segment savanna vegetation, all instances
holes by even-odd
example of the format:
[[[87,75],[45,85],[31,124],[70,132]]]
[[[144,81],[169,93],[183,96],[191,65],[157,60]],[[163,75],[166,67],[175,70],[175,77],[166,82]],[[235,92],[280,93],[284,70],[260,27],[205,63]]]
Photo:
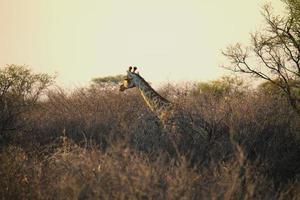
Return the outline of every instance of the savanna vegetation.
[[[278,24],[278,35],[272,35],[272,40],[257,34],[253,36],[254,53],[263,61],[258,69],[247,64],[247,57],[241,46],[230,47],[224,53],[233,62],[227,68],[265,79],[255,88],[237,76],[226,76],[214,81],[187,84],[165,85],[158,89],[159,93],[178,105],[187,115],[181,116],[199,130],[208,132],[207,137],[194,141],[193,145],[180,141],[184,151],[176,152],[171,136],[164,130],[160,122],[146,106],[137,90],[131,90],[121,94],[118,90],[118,83],[122,76],[97,78],[87,87],[75,89],[71,92],[55,86],[54,77],[34,72],[26,66],[11,65],[3,66],[0,70],[0,199],[285,199],[300,199],[300,157],[299,70],[300,52],[295,44],[299,44],[299,1],[286,1],[288,15],[282,18],[272,17],[272,12],[266,7],[267,26],[275,19]],[[183,127],[184,134],[190,134],[193,130]],[[260,32],[269,34],[268,29]],[[206,122],[205,130],[200,127]]]

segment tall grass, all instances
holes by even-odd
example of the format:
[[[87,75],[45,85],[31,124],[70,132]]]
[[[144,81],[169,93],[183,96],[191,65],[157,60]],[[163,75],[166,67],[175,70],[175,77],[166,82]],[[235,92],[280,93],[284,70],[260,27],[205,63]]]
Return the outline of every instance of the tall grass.
[[[0,195],[2,199],[297,199],[300,195],[300,118],[283,98],[248,90],[242,93],[217,96],[208,92],[192,93],[193,87],[179,88],[170,85],[159,90],[167,97],[177,104],[189,116],[183,120],[190,120],[194,130],[202,131],[201,127],[204,120],[209,131],[208,138],[197,140],[192,144],[179,141],[184,147],[179,156],[176,153],[169,134],[165,131],[159,121],[147,108],[139,94],[134,90],[121,94],[113,89],[103,89],[96,86],[74,90],[70,95],[61,89],[50,90],[46,98],[28,112],[22,115],[25,126],[10,133],[1,146],[0,163]],[[193,131],[189,128],[182,127],[187,135]]]

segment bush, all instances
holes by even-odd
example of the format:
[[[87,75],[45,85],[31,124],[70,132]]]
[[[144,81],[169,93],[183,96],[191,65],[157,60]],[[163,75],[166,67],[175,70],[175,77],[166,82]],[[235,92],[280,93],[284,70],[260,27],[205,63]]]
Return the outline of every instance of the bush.
[[[23,114],[29,111],[31,111],[36,104],[38,99],[49,85],[53,82],[53,77],[46,74],[37,74],[32,72],[31,70],[24,66],[12,65],[8,65],[1,69],[0,70],[0,135],[4,136],[3,135],[9,131],[13,131],[18,130],[23,126],[26,119],[21,120]]]
[[[22,116],[26,117],[26,124],[11,137],[8,144],[3,147],[0,153],[0,194],[3,199],[151,199],[295,199],[299,196],[300,140],[300,119],[284,97],[280,98],[265,93],[243,89],[243,93],[224,93],[216,98],[215,93],[203,92],[193,95],[194,88],[190,85],[181,87],[169,85],[160,89],[181,108],[182,114],[178,120],[184,121],[182,129],[185,134],[196,134],[190,127],[196,130],[206,122],[210,130],[210,137],[192,142],[183,134],[177,145],[184,147],[178,156],[169,135],[165,133],[159,121],[147,108],[137,90],[133,90],[121,94],[114,88],[109,87],[105,89],[100,86],[93,85],[92,87],[78,88],[70,93],[58,88],[50,90],[42,101],[38,101],[36,109],[30,109]]]

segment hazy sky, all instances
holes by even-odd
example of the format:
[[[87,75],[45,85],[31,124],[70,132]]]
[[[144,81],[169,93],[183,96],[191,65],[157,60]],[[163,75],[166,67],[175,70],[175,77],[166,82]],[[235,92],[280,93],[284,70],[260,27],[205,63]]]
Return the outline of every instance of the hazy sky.
[[[124,74],[129,65],[137,65],[141,74],[152,83],[161,83],[178,81],[214,79],[222,75],[225,71],[219,67],[224,59],[221,55],[221,50],[230,44],[238,42],[248,43],[249,39],[249,33],[256,30],[262,23],[262,17],[260,13],[261,6],[269,1],[261,0],[156,0],[4,0],[0,0],[0,66],[7,64],[26,64],[38,72],[58,73],[58,83],[65,86],[83,85],[94,77],[120,74]],[[271,0],[276,9],[282,9],[281,0]]]

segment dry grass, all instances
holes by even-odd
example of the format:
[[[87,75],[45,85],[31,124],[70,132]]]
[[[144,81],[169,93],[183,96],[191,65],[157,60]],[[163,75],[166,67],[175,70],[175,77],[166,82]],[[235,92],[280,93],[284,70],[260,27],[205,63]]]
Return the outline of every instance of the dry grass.
[[[194,129],[200,130],[204,120],[209,127],[209,137],[196,141],[192,144],[181,141],[184,148],[178,157],[168,134],[164,132],[159,122],[145,106],[140,96],[134,91],[120,94],[114,90],[102,90],[96,87],[79,89],[68,95],[63,90],[52,90],[48,95],[48,100],[40,103],[28,113],[24,114],[23,118],[27,125],[11,133],[2,141],[0,159],[0,195],[2,199],[297,199],[300,195],[300,119],[283,99],[249,91],[239,95],[231,94],[224,97],[216,97],[210,93],[188,94],[189,88],[185,91],[171,87],[162,89],[162,93],[177,103],[189,116]],[[186,134],[197,134],[186,128]]]

